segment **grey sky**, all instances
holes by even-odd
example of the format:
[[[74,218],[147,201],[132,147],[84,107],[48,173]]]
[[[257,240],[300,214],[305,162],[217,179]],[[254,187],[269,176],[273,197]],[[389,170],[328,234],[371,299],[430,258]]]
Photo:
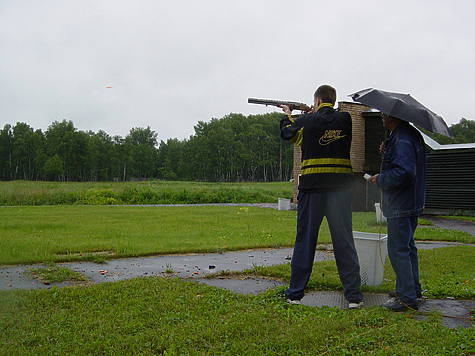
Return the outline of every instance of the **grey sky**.
[[[397,1],[241,0],[129,0],[57,0],[0,0],[0,125],[22,122],[44,130],[54,121],[71,120],[79,130],[105,130],[108,134],[126,136],[132,127],[150,127],[158,133],[160,140],[189,138],[196,123],[232,113],[267,113],[275,109],[248,104],[247,97],[301,101],[311,104],[313,92],[319,84],[331,84],[338,89],[338,100],[351,100],[346,95],[368,87],[408,93],[443,117],[449,126],[462,118],[475,119],[475,20],[475,1],[444,0],[434,1],[401,0]]]

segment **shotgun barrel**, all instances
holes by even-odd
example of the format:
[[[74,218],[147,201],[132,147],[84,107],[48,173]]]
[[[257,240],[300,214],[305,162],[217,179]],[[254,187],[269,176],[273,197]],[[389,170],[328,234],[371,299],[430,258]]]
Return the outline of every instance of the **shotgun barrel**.
[[[311,110],[311,108],[307,105],[303,103],[291,101],[286,101],[274,100],[266,99],[248,98],[248,103],[255,104],[280,107],[281,105],[285,105],[287,106],[292,110],[312,111]]]

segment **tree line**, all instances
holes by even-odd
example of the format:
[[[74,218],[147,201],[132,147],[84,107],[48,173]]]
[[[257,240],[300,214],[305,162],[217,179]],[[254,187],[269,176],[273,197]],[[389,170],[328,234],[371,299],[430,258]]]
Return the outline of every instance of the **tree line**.
[[[0,132],[0,180],[5,181],[15,180],[70,181],[123,181],[149,179],[182,180],[194,180],[216,182],[233,182],[282,181],[291,179],[293,166],[293,146],[288,142],[281,140],[279,126],[281,114],[275,112],[267,114],[246,116],[232,113],[220,119],[213,119],[209,122],[200,121],[194,126],[195,133],[189,139],[179,140],[175,138],[158,142],[158,134],[150,128],[131,128],[127,137],[116,136],[112,137],[102,130],[95,132],[78,130],[72,121],[53,122],[45,132],[20,122],[13,127],[7,123]],[[450,139],[441,135],[427,133],[441,144],[475,142],[475,121],[462,118],[460,122],[449,127],[455,139]]]
[[[209,122],[199,121],[194,128],[195,134],[184,140],[172,139],[158,142],[158,134],[150,128],[132,128],[126,137],[112,136],[101,130],[97,132],[77,130],[72,121],[55,121],[44,132],[20,121],[14,127],[7,123],[0,132],[0,180],[7,181],[16,180],[76,181],[80,182],[93,181],[121,181],[149,179],[186,180],[193,180],[219,182],[258,181],[277,181],[288,180],[292,177],[293,157],[293,149],[291,144],[280,139],[279,121],[282,115],[278,113],[246,116],[232,113],[220,119],[213,119]]]

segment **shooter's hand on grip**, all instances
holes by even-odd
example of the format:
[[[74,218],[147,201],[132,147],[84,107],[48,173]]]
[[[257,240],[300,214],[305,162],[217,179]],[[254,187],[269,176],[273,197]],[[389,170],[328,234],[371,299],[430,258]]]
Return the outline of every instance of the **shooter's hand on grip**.
[[[292,110],[289,106],[285,105],[280,105],[279,107],[283,109],[283,110],[286,115],[290,115],[292,114]]]

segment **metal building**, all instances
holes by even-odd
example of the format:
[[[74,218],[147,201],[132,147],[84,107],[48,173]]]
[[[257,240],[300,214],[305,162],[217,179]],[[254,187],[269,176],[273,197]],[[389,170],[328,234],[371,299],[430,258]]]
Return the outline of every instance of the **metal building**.
[[[441,145],[423,133],[427,149],[427,176],[426,199],[426,212],[430,214],[456,214],[461,213],[475,215],[475,143]]]

